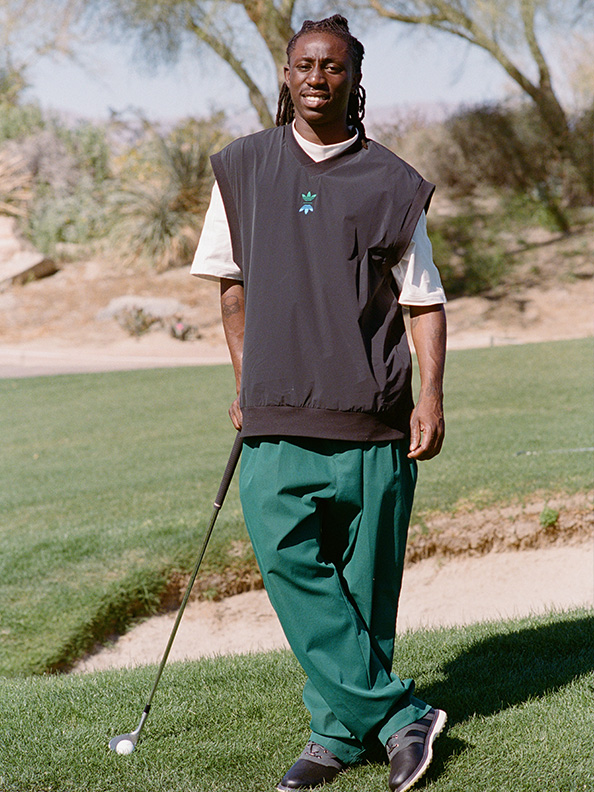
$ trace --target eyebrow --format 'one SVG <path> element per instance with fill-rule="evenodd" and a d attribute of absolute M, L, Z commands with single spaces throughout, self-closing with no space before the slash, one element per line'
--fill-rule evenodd
<path fill-rule="evenodd" d="M 331 62 L 340 64 L 344 66 L 344 60 L 340 57 L 326 57 L 321 59 L 323 63 L 327 63 Z M 298 61 L 303 61 L 312 62 L 317 60 L 317 57 L 313 56 L 309 56 L 303 55 L 305 56 L 296 57 L 295 60 Z"/>

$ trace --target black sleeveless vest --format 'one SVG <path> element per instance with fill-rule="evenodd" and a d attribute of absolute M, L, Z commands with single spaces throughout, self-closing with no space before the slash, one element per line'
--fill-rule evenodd
<path fill-rule="evenodd" d="M 412 407 L 411 361 L 396 285 L 390 270 L 406 251 L 420 215 L 429 205 L 434 189 L 411 166 L 372 140 L 365 149 L 359 141 L 335 157 L 316 163 L 298 146 L 290 126 L 281 126 L 238 139 L 211 158 L 230 227 L 234 259 L 242 270 L 245 290 L 246 316 L 240 401 L 244 423 L 243 436 L 286 435 L 362 441 L 391 440 L 407 436 Z"/>

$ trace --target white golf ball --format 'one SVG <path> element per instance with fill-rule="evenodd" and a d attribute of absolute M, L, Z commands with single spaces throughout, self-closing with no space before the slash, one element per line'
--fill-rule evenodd
<path fill-rule="evenodd" d="M 116 744 L 116 753 L 126 755 L 132 753 L 135 747 L 133 742 L 129 740 L 122 740 Z"/>

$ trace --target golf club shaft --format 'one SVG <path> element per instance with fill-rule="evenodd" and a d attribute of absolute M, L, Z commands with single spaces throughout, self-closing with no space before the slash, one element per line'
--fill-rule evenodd
<path fill-rule="evenodd" d="M 181 603 L 166 647 L 163 654 L 152 689 L 143 712 L 137 732 L 139 734 L 148 715 L 154 695 L 167 660 L 194 583 L 200 567 L 219 512 L 222 506 L 241 453 L 242 441 L 241 435 L 238 433 L 235 439 L 219 489 L 213 505 L 213 510 L 207 530 L 191 576 Z"/>

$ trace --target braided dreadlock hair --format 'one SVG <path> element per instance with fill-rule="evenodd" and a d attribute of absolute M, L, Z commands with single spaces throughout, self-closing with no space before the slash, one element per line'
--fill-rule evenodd
<path fill-rule="evenodd" d="M 363 44 L 350 33 L 347 19 L 339 14 L 335 14 L 331 17 L 316 21 L 306 20 L 299 31 L 292 37 L 287 46 L 286 53 L 289 60 L 298 39 L 305 34 L 317 32 L 332 34 L 346 43 L 352 63 L 355 74 L 360 74 L 364 51 Z M 347 113 L 347 124 L 357 130 L 362 143 L 367 148 L 365 127 L 362 122 L 365 114 L 366 91 L 360 84 L 354 88 L 349 98 Z M 276 126 L 284 125 L 292 122 L 294 118 L 294 107 L 288 86 L 283 82 L 279 95 L 276 119 Z"/>

